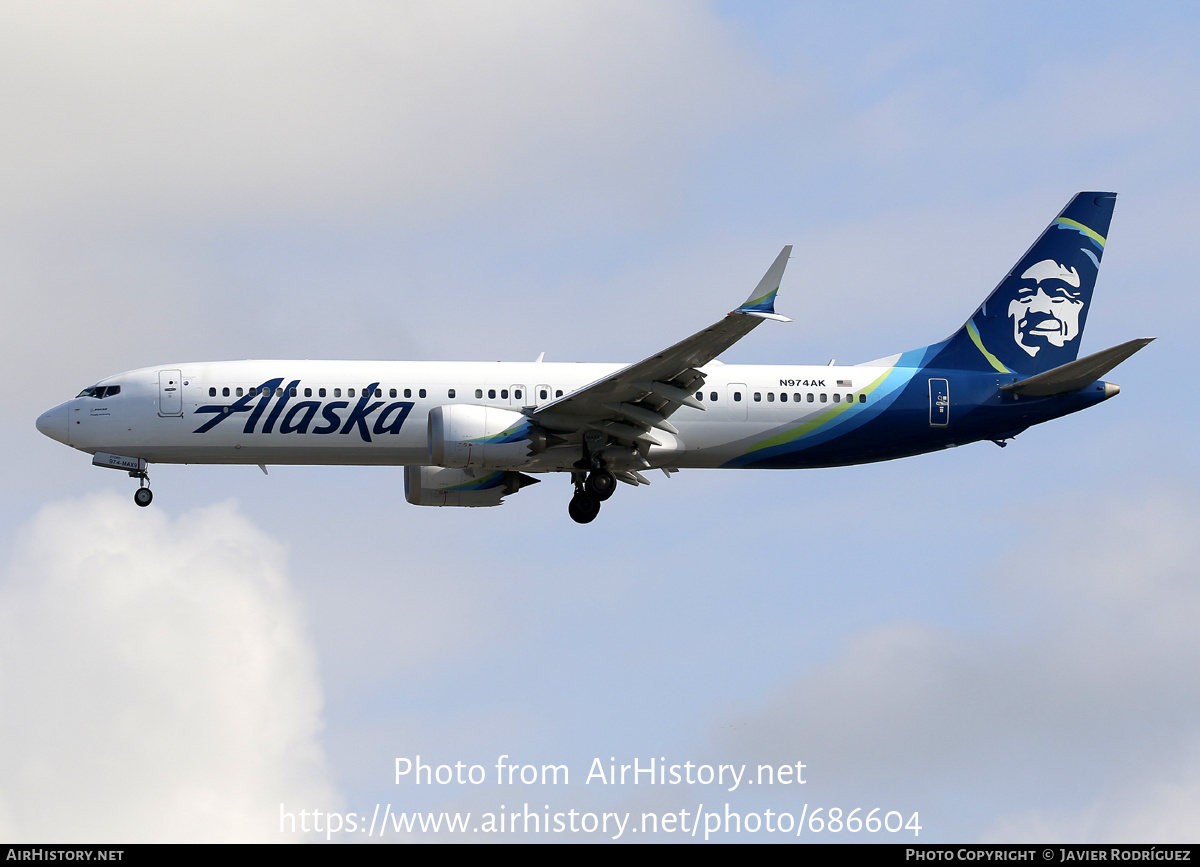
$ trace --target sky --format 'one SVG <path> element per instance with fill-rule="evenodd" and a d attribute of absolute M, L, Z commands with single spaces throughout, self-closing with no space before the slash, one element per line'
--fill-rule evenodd
<path fill-rule="evenodd" d="M 1200 554 L 1195 408 L 1164 374 L 1195 364 L 1194 245 L 1200 135 L 1200 15 L 1192 4 L 942 3 L 59 3 L 7 2 L 0 10 L 0 353 L 7 374 L 0 445 L 10 457 L 0 504 L 0 839 L 13 842 L 534 840 L 784 842 L 1181 842 L 1200 835 Z M 784 244 L 796 245 L 776 306 L 793 324 L 768 323 L 722 356 L 727 363 L 857 363 L 934 342 L 955 331 L 1077 190 L 1119 193 L 1083 352 L 1142 336 L 1159 339 L 1108 376 L 1123 387 L 1118 399 L 1025 432 L 1003 450 L 986 443 L 884 464 L 811 471 L 690 471 L 619 491 L 590 526 L 568 519 L 569 481 L 552 476 L 493 510 L 410 507 L 396 468 L 154 466 L 154 506 L 137 510 L 131 481 L 38 434 L 34 418 L 102 377 L 139 367 L 240 357 L 634 362 L 710 324 L 747 294 Z M 607 770 L 632 763 L 746 768 L 756 784 L 611 782 Z M 901 830 L 751 830 L 750 816 L 865 817 L 875 809 Z M 388 813 L 493 815 L 495 831 L 362 830 Z M 576 830 L 499 830 L 499 813 L 575 814 Z M 682 814 L 682 826 L 588 828 L 584 816 Z M 430 768 L 479 765 L 484 782 L 414 781 L 417 761 Z M 521 784 L 520 767 L 566 766 L 569 781 Z M 691 836 L 696 815 L 733 813 L 746 821 Z M 801 764 L 804 781 L 756 775 Z"/>

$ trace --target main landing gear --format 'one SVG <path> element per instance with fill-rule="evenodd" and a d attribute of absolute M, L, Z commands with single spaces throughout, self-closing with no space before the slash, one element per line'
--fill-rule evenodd
<path fill-rule="evenodd" d="M 583 524 L 589 523 L 597 517 L 602 503 L 611 497 L 616 487 L 617 480 L 613 473 L 606 468 L 603 453 L 606 443 L 604 436 L 597 431 L 588 431 L 583 438 L 583 456 L 573 465 L 572 478 L 574 494 L 569 504 L 569 514 L 575 522 Z"/>
<path fill-rule="evenodd" d="M 146 507 L 150 505 L 153 499 L 153 495 L 149 485 L 149 478 L 148 473 L 144 470 L 134 470 L 129 472 L 130 477 L 139 479 L 139 488 L 135 491 L 134 498 L 135 504 L 140 507 Z"/>
<path fill-rule="evenodd" d="M 577 523 L 584 524 L 591 522 L 600 512 L 601 502 L 592 495 L 583 490 L 577 490 L 569 503 L 568 510 L 571 518 Z"/>
<path fill-rule="evenodd" d="M 617 481 L 613 473 L 601 467 L 592 470 L 586 478 L 584 486 L 587 492 L 600 502 L 604 502 L 611 497 L 615 490 Z"/>
<path fill-rule="evenodd" d="M 583 524 L 589 523 L 597 517 L 602 503 L 611 497 L 616 487 L 617 481 L 612 473 L 601 465 L 593 468 L 585 474 L 583 470 L 577 470 L 572 474 L 575 490 L 568 509 L 570 516 L 575 522 Z"/>

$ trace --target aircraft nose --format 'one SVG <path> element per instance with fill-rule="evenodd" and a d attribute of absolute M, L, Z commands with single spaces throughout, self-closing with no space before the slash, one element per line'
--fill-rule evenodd
<path fill-rule="evenodd" d="M 61 404 L 40 415 L 36 421 L 36 427 L 41 433 L 54 440 L 64 444 L 68 444 L 68 408 L 66 404 Z"/>

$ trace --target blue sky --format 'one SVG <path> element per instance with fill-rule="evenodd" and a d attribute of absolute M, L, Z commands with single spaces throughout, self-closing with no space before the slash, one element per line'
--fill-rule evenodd
<path fill-rule="evenodd" d="M 11 459 L 0 514 L 0 831 L 7 840 L 278 840 L 278 804 L 325 811 L 492 810 L 514 798 L 580 810 L 678 810 L 719 803 L 704 787 L 598 789 L 581 783 L 593 758 L 808 765 L 806 786 L 729 794 L 732 809 L 800 812 L 802 805 L 921 812 L 921 840 L 1195 840 L 1200 793 L 1197 597 L 1195 412 L 1176 376 L 1194 364 L 1198 23 L 1191 5 L 943 4 L 207 4 L 9 5 L 0 13 L 0 238 L 0 352 L 10 373 L 2 441 Z M 796 247 L 776 308 L 797 321 L 760 329 L 724 356 L 728 363 L 863 361 L 939 340 L 957 328 L 1068 199 L 1083 188 L 1120 193 L 1083 350 L 1150 335 L 1160 339 L 1113 374 L 1120 398 L 1022 435 L 1004 451 L 985 443 L 889 464 L 807 472 L 690 472 L 619 493 L 586 528 L 566 518 L 567 481 L 549 478 L 494 510 L 419 509 L 404 503 L 399 469 L 156 467 L 154 507 L 135 511 L 129 481 L 36 434 L 35 416 L 99 378 L 125 369 L 205 358 L 295 358 L 636 360 L 703 327 L 744 297 L 784 243 Z M 566 763 L 577 778 L 560 789 L 395 785 L 393 759 L 418 754 L 432 761 Z"/>

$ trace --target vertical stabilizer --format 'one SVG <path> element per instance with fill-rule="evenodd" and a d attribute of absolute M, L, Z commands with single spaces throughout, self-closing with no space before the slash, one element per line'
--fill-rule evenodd
<path fill-rule="evenodd" d="M 930 366 L 1034 375 L 1076 360 L 1115 203 L 1115 192 L 1082 192 L 1076 195 L 1027 251 L 961 329 L 945 343 L 930 362 Z"/>

